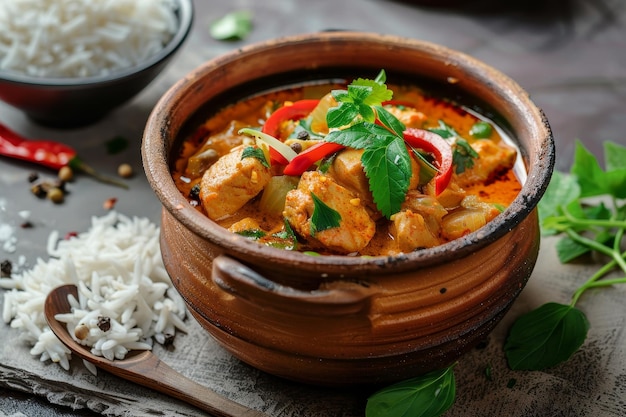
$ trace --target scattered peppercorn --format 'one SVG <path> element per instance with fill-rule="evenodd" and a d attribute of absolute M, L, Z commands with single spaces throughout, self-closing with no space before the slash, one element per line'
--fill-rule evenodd
<path fill-rule="evenodd" d="M 87 325 L 83 323 L 82 323 L 75 327 L 74 332 L 75 337 L 79 340 L 83 340 L 87 337 L 89 333 L 89 329 Z"/>
<path fill-rule="evenodd" d="M 190 190 L 189 194 L 189 198 L 195 201 L 199 201 L 200 186 L 199 184 L 195 184 Z"/>
<path fill-rule="evenodd" d="M 74 176 L 73 170 L 68 166 L 62 166 L 58 172 L 58 177 L 61 181 L 65 182 L 72 181 Z"/>
<path fill-rule="evenodd" d="M 12 264 L 10 260 L 3 260 L 0 264 L 0 273 L 2 277 L 10 277 L 12 272 Z"/>
<path fill-rule="evenodd" d="M 162 344 L 164 346 L 169 346 L 173 344 L 175 337 L 175 335 L 174 334 L 166 333 L 164 335 L 164 340 Z"/>
<path fill-rule="evenodd" d="M 39 178 L 39 174 L 35 172 L 31 172 L 28 177 L 28 182 L 31 183 L 32 183 L 38 180 Z"/>
<path fill-rule="evenodd" d="M 104 316 L 99 316 L 98 319 L 97 325 L 100 330 L 104 332 L 106 332 L 110 330 L 111 326 L 110 317 Z"/>
<path fill-rule="evenodd" d="M 308 140 L 310 137 L 309 133 L 306 131 L 302 130 L 297 133 L 297 139 L 304 140 Z"/>
<path fill-rule="evenodd" d="M 37 197 L 42 199 L 46 197 L 47 193 L 42 184 L 34 184 L 31 188 L 31 192 Z"/>
<path fill-rule="evenodd" d="M 131 165 L 126 163 L 124 163 L 118 166 L 118 175 L 123 178 L 128 178 L 132 177 L 134 173 Z"/>
<path fill-rule="evenodd" d="M 299 142 L 295 142 L 291 144 L 290 147 L 294 152 L 298 153 L 302 152 L 302 146 Z"/>
<path fill-rule="evenodd" d="M 33 228 L 34 226 L 32 222 L 28 221 L 25 221 L 19 226 L 24 229 Z"/>
<path fill-rule="evenodd" d="M 52 187 L 47 193 L 47 196 L 53 203 L 58 204 L 62 203 L 64 200 L 64 193 L 60 188 L 56 187 Z"/>

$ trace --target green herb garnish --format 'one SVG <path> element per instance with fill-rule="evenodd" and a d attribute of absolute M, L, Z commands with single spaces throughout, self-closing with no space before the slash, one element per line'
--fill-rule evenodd
<path fill-rule="evenodd" d="M 575 291 L 569 304 L 548 303 L 520 317 L 513 325 L 505 345 L 505 352 L 509 365 L 513 369 L 538 370 L 554 366 L 569 359 L 585 341 L 590 324 L 582 311 L 575 307 L 582 294 L 589 289 L 626 283 L 626 276 L 608 277 L 609 273 L 620 271 L 626 275 L 626 251 L 622 251 L 621 247 L 626 229 L 626 203 L 619 200 L 626 198 L 626 147 L 610 142 L 604 143 L 605 171 L 601 168 L 596 158 L 577 140 L 574 161 L 570 174 L 555 172 L 543 198 L 538 205 L 543 235 L 558 234 L 562 235 L 556 246 L 559 259 L 562 263 L 573 261 L 590 252 L 597 252 L 611 259 L 596 271 L 587 281 Z M 602 199 L 608 201 L 608 207 Z"/>
<path fill-rule="evenodd" d="M 441 415 L 454 404 L 456 392 L 453 366 L 440 370 L 434 371 L 418 377 L 409 379 L 382 389 L 368 398 L 366 409 L 366 417 L 436 417 Z"/>
<path fill-rule="evenodd" d="M 323 201 L 313 193 L 310 193 L 314 203 L 314 209 L 311 217 L 310 228 L 311 236 L 315 236 L 316 233 L 332 228 L 339 227 L 341 219 L 340 213 L 330 207 Z"/>
<path fill-rule="evenodd" d="M 479 157 L 478 153 L 470 146 L 469 142 L 465 139 L 451 126 L 446 123 L 442 120 L 439 120 L 439 128 L 430 128 L 428 130 L 437 134 L 446 139 L 455 139 L 453 149 L 453 163 L 455 166 L 455 172 L 459 174 L 474 166 L 474 160 Z"/>
<path fill-rule="evenodd" d="M 229 13 L 214 22 L 210 25 L 210 33 L 213 38 L 219 40 L 241 40 L 247 37 L 252 29 L 252 13 L 246 9 Z"/>
<path fill-rule="evenodd" d="M 235 232 L 237 234 L 250 239 L 257 240 L 265 236 L 267 234 L 263 231 L 258 229 L 246 229 L 248 230 L 243 230 Z"/>
<path fill-rule="evenodd" d="M 242 159 L 250 157 L 255 158 L 260 161 L 263 166 L 270 169 L 270 165 L 266 158 L 264 153 L 261 148 L 249 146 L 245 148 L 242 152 Z"/>
<path fill-rule="evenodd" d="M 333 96 L 339 105 L 330 109 L 327 114 L 327 121 L 329 128 L 343 128 L 329 132 L 325 141 L 337 143 L 350 147 L 364 150 L 361 160 L 365 173 L 368 178 L 374 200 L 379 210 L 388 218 L 399 210 L 408 190 L 411 173 L 410 157 L 404 142 L 403 133 L 405 126 L 382 106 L 382 102 L 390 100 L 394 93 L 385 86 L 386 76 L 382 70 L 374 80 L 357 79 L 349 85 L 347 90 L 333 90 Z M 377 118 L 384 126 L 373 123 Z"/>

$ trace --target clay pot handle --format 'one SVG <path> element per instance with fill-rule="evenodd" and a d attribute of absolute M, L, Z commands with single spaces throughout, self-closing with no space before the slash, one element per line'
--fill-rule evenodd
<path fill-rule="evenodd" d="M 316 315 L 333 316 L 353 314 L 368 308 L 373 289 L 353 282 L 336 282 L 325 284 L 325 288 L 306 291 L 283 285 L 266 278 L 247 266 L 232 258 L 221 254 L 213 260 L 212 278 L 215 284 L 223 290 L 239 298 L 264 308 L 272 308 L 304 315 Z"/>

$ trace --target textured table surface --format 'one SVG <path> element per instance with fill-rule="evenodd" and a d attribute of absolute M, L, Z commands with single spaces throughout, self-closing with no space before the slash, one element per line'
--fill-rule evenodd
<path fill-rule="evenodd" d="M 208 59 L 243 45 L 286 35 L 333 29 L 347 29 L 399 35 L 435 42 L 471 54 L 509 75 L 523 86 L 548 117 L 557 143 L 557 168 L 567 170 L 572 158 L 575 139 L 579 139 L 596 154 L 601 156 L 603 139 L 626 144 L 626 3 L 620 0 L 555 0 L 508 2 L 477 0 L 461 9 L 423 8 L 409 2 L 374 0 L 275 0 L 269 1 L 235 0 L 227 2 L 196 0 L 196 18 L 193 33 L 168 69 L 141 94 L 97 124 L 73 130 L 55 130 L 35 125 L 13 108 L 0 103 L 0 121 L 27 136 L 63 140 L 76 147 L 81 155 L 101 171 L 113 171 L 120 162 L 130 162 L 138 173 L 131 181 L 130 193 L 80 178 L 64 205 L 55 205 L 32 198 L 25 179 L 33 167 L 0 158 L 0 222 L 15 222 L 18 210 L 29 210 L 36 228 L 17 231 L 17 249 L 11 253 L 0 251 L 0 258 L 15 261 L 23 255 L 31 265 L 37 257 L 45 257 L 45 239 L 51 230 L 79 231 L 88 229 L 91 216 L 105 214 L 102 201 L 113 196 L 119 200 L 115 208 L 123 214 L 146 216 L 158 223 L 160 206 L 141 171 L 139 144 L 146 118 L 159 97 L 178 79 Z M 508 324 L 522 312 L 548 301 L 565 302 L 590 271 L 586 266 L 561 266 L 555 259 L 552 240 L 543 241 L 539 262 L 528 287 L 484 348 L 470 353 L 457 367 L 457 403 L 445 416 L 626 416 L 626 306 L 622 287 L 586 295 L 580 304 L 593 324 L 588 341 L 568 363 L 547 372 L 509 372 L 500 347 Z M 104 409 L 89 404 L 89 397 L 99 404 L 110 402 L 117 390 L 128 389 L 128 415 L 138 415 L 137 401 L 164 405 L 163 415 L 195 415 L 194 410 L 151 392 L 143 391 L 104 374 L 104 382 L 85 390 L 85 383 L 77 390 L 71 375 L 53 372 L 28 355 L 28 348 L 14 339 L 16 333 L 0 322 L 0 416 L 68 416 L 118 414 L 123 407 Z M 179 369 L 188 370 L 185 355 L 198 353 L 187 346 L 201 342 L 212 355 L 206 368 L 231 370 L 235 376 L 226 382 L 210 372 L 189 375 L 201 381 L 224 384 L 216 388 L 245 404 L 269 410 L 276 416 L 319 416 L 323 412 L 296 406 L 326 399 L 328 416 L 358 416 L 364 399 L 355 394 L 295 387 L 242 366 L 200 335 L 181 340 L 176 352 L 162 352 Z M 254 30 L 244 41 L 222 42 L 211 39 L 208 24 L 228 12 L 242 9 L 253 11 Z M 106 158 L 97 157 L 103 143 L 116 135 L 132 138 L 132 146 L 122 154 Z M 492 379 L 485 378 L 485 367 L 492 368 Z M 513 377 L 518 382 L 511 388 L 505 387 Z M 282 395 L 261 398 L 280 390 Z"/>

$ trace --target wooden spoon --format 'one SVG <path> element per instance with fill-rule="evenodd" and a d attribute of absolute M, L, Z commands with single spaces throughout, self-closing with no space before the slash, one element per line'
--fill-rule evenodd
<path fill-rule="evenodd" d="M 232 401 L 201 385 L 185 377 L 167 365 L 150 351 L 130 351 L 125 359 L 111 361 L 103 357 L 93 355 L 88 348 L 77 343 L 68 332 L 65 324 L 54 319 L 56 314 L 70 313 L 71 309 L 68 299 L 69 293 L 77 297 L 77 287 L 71 284 L 58 287 L 49 293 L 45 302 L 45 315 L 50 328 L 55 334 L 73 353 L 102 369 L 120 377 L 179 399 L 208 412 L 217 417 L 269 417 L 260 411 L 251 409 Z"/>

